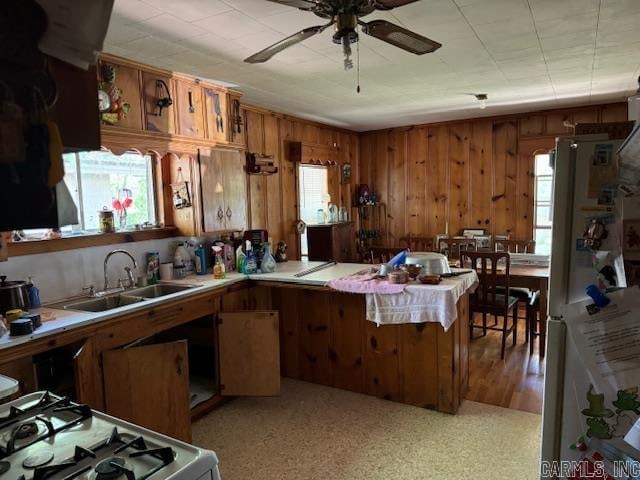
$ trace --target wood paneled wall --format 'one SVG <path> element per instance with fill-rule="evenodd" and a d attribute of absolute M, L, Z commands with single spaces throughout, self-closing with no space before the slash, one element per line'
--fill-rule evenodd
<path fill-rule="evenodd" d="M 626 104 L 612 104 L 499 117 L 414 126 L 360 133 L 359 162 L 358 169 L 354 173 L 355 183 L 367 183 L 386 205 L 386 220 L 382 226 L 383 236 L 378 243 L 391 246 L 398 245 L 400 238 L 407 234 L 431 236 L 448 231 L 451 236 L 457 234 L 465 227 L 485 228 L 491 234 L 509 234 L 516 239 L 531 239 L 533 235 L 534 173 L 533 157 L 536 152 L 543 152 L 554 146 L 554 136 L 573 133 L 568 124 L 625 121 L 627 117 Z"/>
<path fill-rule="evenodd" d="M 298 218 L 297 165 L 288 159 L 288 141 L 304 141 L 321 144 L 337 145 L 339 154 L 338 165 L 328 167 L 329 194 L 334 205 L 350 207 L 354 182 L 357 176 L 359 139 L 357 133 L 311 122 L 245 105 L 245 115 L 247 138 L 247 151 L 257 153 L 261 153 L 274 156 L 274 162 L 279 168 L 278 174 L 266 176 L 249 175 L 250 228 L 255 229 L 267 229 L 274 242 L 284 240 L 288 245 L 288 254 L 291 259 L 299 259 L 298 238 L 295 229 L 295 224 Z M 340 166 L 347 162 L 352 164 L 352 184 L 340 184 Z"/>

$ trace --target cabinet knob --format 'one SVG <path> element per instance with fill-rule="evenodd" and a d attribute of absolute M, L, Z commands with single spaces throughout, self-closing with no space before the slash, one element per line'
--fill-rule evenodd
<path fill-rule="evenodd" d="M 220 206 L 217 212 L 217 216 L 220 221 L 222 221 L 224 218 L 224 213 L 222 207 L 223 206 Z"/>
<path fill-rule="evenodd" d="M 226 211 L 226 217 L 230 219 L 232 215 L 232 212 L 229 206 Z"/>

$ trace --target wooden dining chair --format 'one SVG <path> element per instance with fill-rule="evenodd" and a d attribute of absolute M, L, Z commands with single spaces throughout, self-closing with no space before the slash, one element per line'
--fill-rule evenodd
<path fill-rule="evenodd" d="M 438 251 L 445 254 L 451 260 L 460 260 L 462 252 L 477 251 L 477 244 L 476 240 L 471 238 L 459 239 L 448 238 L 439 240 Z"/>
<path fill-rule="evenodd" d="M 518 318 L 517 314 L 518 298 L 510 295 L 510 256 L 509 252 L 461 251 L 461 263 L 464 268 L 472 268 L 476 270 L 479 278 L 479 285 L 474 293 L 470 296 L 469 305 L 469 318 L 470 338 L 473 339 L 474 329 L 482 329 L 484 337 L 488 330 L 502 331 L 501 359 L 504 359 L 507 338 L 511 333 L 514 346 L 517 341 L 517 326 Z M 487 318 L 489 314 L 502 319 L 502 326 L 487 326 Z M 482 313 L 482 325 L 475 325 L 474 313 Z M 504 287 L 504 292 L 500 293 L 497 289 L 498 285 Z M 512 321 L 510 327 L 508 319 L 511 313 Z"/>
<path fill-rule="evenodd" d="M 387 263 L 389 261 L 397 254 L 406 249 L 405 248 L 399 247 L 367 247 L 367 254 L 365 260 L 366 263 L 377 264 Z"/>
<path fill-rule="evenodd" d="M 545 357 L 546 333 L 546 328 L 545 319 L 540 318 L 540 305 L 539 298 L 540 292 L 536 291 L 531 296 L 527 305 L 526 311 L 527 313 L 527 325 L 530 355 L 533 354 L 535 337 L 539 337 L 539 357 Z"/>
<path fill-rule="evenodd" d="M 402 242 L 410 251 L 429 252 L 434 251 L 434 239 L 431 237 L 417 236 L 413 236 L 412 234 L 408 234 L 405 236 L 400 238 L 400 242 Z"/>
<path fill-rule="evenodd" d="M 520 253 L 535 254 L 535 250 L 536 242 L 533 240 L 494 240 L 494 247 L 496 252 L 502 251 L 512 253 Z"/>

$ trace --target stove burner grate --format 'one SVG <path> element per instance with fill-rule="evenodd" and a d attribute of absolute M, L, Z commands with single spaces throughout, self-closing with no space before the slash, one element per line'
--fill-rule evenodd
<path fill-rule="evenodd" d="M 38 432 L 38 427 L 35 421 L 31 421 L 20 425 L 16 427 L 14 435 L 16 439 L 24 439 L 30 437 Z"/>
<path fill-rule="evenodd" d="M 102 461 L 96 465 L 95 470 L 97 474 L 97 479 L 102 480 L 112 480 L 121 476 L 124 472 L 123 473 L 124 466 L 126 462 L 124 458 L 120 457 L 112 457 L 106 459 Z"/>
<path fill-rule="evenodd" d="M 0 430 L 27 418 L 29 420 L 13 429 L 5 446 L 0 446 L 0 460 L 41 440 L 53 436 L 59 432 L 78 424 L 92 416 L 92 410 L 86 405 L 73 403 L 67 396 L 54 401 L 49 392 L 45 392 L 36 404 L 26 409 L 19 409 L 12 406 L 8 416 L 0 419 Z M 71 412 L 77 414 L 76 418 L 57 427 L 49 420 L 40 414 L 63 412 Z M 16 440 L 23 440 L 35 435 L 38 430 L 36 421 L 42 422 L 46 428 L 46 432 L 41 435 L 37 435 L 33 440 L 16 447 Z"/>
<path fill-rule="evenodd" d="M 110 436 L 92 447 L 88 448 L 76 446 L 74 456 L 58 464 L 52 464 L 35 468 L 33 480 L 44 480 L 54 474 L 69 469 L 70 473 L 63 478 L 63 480 L 72 480 L 94 469 L 96 473 L 96 480 L 114 480 L 124 475 L 127 480 L 146 480 L 154 474 L 175 460 L 175 454 L 172 447 L 148 448 L 143 437 L 137 437 L 130 441 L 122 437 L 115 427 Z M 126 467 L 126 458 L 133 459 L 144 456 L 149 456 L 159 460 L 158 464 L 143 474 L 137 476 L 133 470 Z M 106 451 L 113 455 L 99 462 L 94 468 L 91 464 L 87 465 L 87 459 L 96 459 L 100 451 Z M 125 450 L 133 450 L 125 458 Z M 73 467 L 81 467 L 76 470 L 72 470 Z M 114 456 L 120 454 L 124 456 Z"/>

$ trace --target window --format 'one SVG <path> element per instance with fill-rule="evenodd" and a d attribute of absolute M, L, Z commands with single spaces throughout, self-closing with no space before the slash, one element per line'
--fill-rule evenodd
<path fill-rule="evenodd" d="M 107 151 L 94 151 L 63 154 L 65 172 L 64 179 L 78 209 L 79 224 L 62 227 L 63 236 L 80 235 L 84 233 L 95 233 L 98 229 L 98 212 L 105 207 L 114 211 L 116 227 L 119 230 L 118 212 L 114 210 L 113 202 L 117 199 L 123 201 L 127 196 L 131 198 L 130 205 L 126 210 L 126 227 L 132 227 L 147 222 L 156 223 L 156 216 L 153 173 L 151 156 L 134 153 L 126 153 L 122 155 L 115 155 Z M 27 239 L 40 239 L 47 229 L 26 230 Z"/>
<path fill-rule="evenodd" d="M 322 167 L 306 165 L 299 165 L 299 200 L 300 218 L 307 224 L 318 224 L 318 209 L 326 211 L 330 198 L 328 191 L 328 179 L 326 167 Z M 307 236 L 305 232 L 301 237 L 301 256 L 308 256 Z"/>
<path fill-rule="evenodd" d="M 551 254 L 552 198 L 552 190 L 553 170 L 550 164 L 550 158 L 549 154 L 535 155 L 535 197 L 534 228 L 534 238 L 536 242 L 536 254 L 547 255 Z"/>

